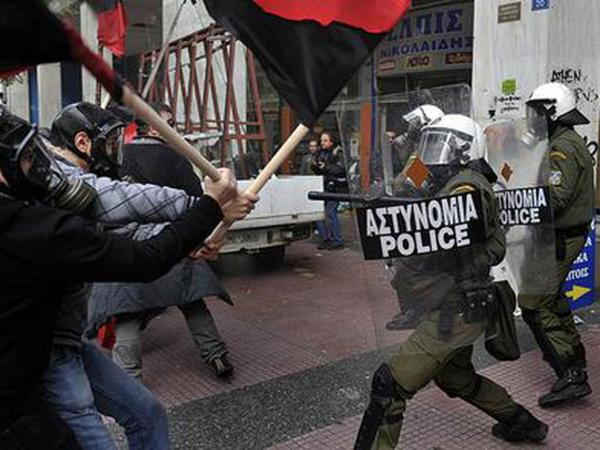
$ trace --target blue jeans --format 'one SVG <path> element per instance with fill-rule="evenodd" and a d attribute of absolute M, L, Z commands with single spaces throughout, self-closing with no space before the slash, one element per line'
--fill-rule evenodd
<path fill-rule="evenodd" d="M 116 450 L 114 439 L 102 421 L 99 412 L 107 416 L 113 417 L 125 430 L 130 450 L 164 450 L 169 448 L 168 424 L 165 409 L 147 388 L 137 381 L 131 378 L 92 344 L 83 342 L 81 350 L 67 346 L 53 346 L 50 364 L 43 377 L 43 388 L 47 400 L 59 415 L 70 426 L 84 450 Z"/>
<path fill-rule="evenodd" d="M 337 210 L 339 205 L 339 201 L 325 201 L 326 220 L 317 222 L 317 227 L 320 235 L 324 242 L 331 242 L 335 244 L 343 244 L 341 229 L 338 217 Z"/>

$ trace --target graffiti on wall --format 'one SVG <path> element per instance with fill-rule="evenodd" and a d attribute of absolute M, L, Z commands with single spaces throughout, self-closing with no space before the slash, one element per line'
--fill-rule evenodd
<path fill-rule="evenodd" d="M 590 80 L 589 76 L 580 68 L 562 67 L 552 69 L 550 76 L 550 81 L 563 83 L 573 89 L 575 93 L 578 105 L 583 110 L 584 114 L 597 114 L 600 98 L 600 93 L 596 87 Z M 584 136 L 588 148 L 592 156 L 596 154 L 599 148 L 599 144 L 596 140 L 592 139 L 588 136 Z"/>

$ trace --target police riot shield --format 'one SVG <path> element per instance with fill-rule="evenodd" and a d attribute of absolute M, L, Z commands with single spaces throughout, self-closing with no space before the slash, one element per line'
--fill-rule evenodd
<path fill-rule="evenodd" d="M 360 174 L 351 187 L 362 254 L 365 261 L 365 280 L 373 294 L 368 298 L 377 342 L 383 347 L 403 342 L 414 332 L 413 339 L 428 341 L 425 352 L 435 352 L 434 347 L 454 348 L 468 346 L 481 336 L 494 337 L 495 333 L 489 322 L 495 316 L 494 289 L 489 265 L 483 263 L 486 252 L 492 252 L 500 262 L 504 249 L 495 247 L 500 231 L 493 199 L 491 170 L 479 155 L 484 156 L 485 138 L 480 128 L 463 115 L 456 124 L 435 129 L 435 120 L 426 137 L 422 134 L 426 127 L 403 142 L 398 137 L 407 137 L 410 125 L 403 117 L 422 106 L 417 102 L 421 99 L 436 107 L 436 99 L 445 100 L 437 106 L 454 116 L 470 112 L 470 97 L 466 86 L 429 90 L 429 95 L 415 93 L 377 98 L 376 122 L 379 133 L 368 150 L 360 149 L 358 163 Z M 339 114 L 341 138 L 349 131 L 353 132 L 351 121 Z M 471 162 L 469 155 L 472 150 L 474 156 Z"/>
<path fill-rule="evenodd" d="M 507 246 L 506 257 L 503 263 L 494 270 L 495 277 L 500 280 L 507 280 L 517 295 L 539 295 L 552 293 L 552 274 L 556 273 L 555 240 L 549 185 L 550 167 L 549 160 L 547 124 L 544 118 L 532 118 L 492 124 L 486 130 L 487 146 L 490 164 L 499 178 L 495 186 L 501 224 L 506 234 Z"/>

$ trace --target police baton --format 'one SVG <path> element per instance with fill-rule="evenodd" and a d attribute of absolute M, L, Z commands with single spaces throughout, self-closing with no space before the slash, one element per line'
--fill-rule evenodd
<path fill-rule="evenodd" d="M 415 202 L 424 199 L 419 199 L 403 197 L 383 196 L 374 196 L 354 194 L 324 192 L 314 191 L 310 191 L 308 194 L 308 199 L 315 201 L 336 201 L 352 203 L 366 207 L 370 206 L 374 207 L 376 206 L 395 205 L 400 203 Z"/>

